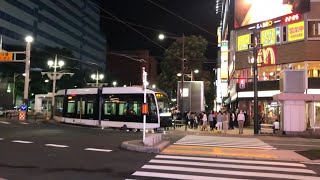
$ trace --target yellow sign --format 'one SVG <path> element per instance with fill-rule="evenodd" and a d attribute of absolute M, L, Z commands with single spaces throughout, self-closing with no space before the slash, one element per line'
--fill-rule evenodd
<path fill-rule="evenodd" d="M 244 35 L 238 36 L 238 38 L 237 51 L 247 50 L 248 48 L 248 44 L 251 44 L 250 34 L 246 34 Z"/>
<path fill-rule="evenodd" d="M 260 40 L 261 38 L 260 42 L 263 46 L 267 46 L 274 45 L 276 42 L 275 28 L 271 28 L 273 29 L 269 29 L 261 31 L 260 36 Z"/>
<path fill-rule="evenodd" d="M 304 40 L 305 35 L 304 26 L 304 21 L 302 21 L 297 23 L 291 24 L 289 24 L 288 27 L 288 42 L 296 41 L 300 40 Z"/>
<path fill-rule="evenodd" d="M 13 53 L 11 52 L 0 52 L 0 61 L 12 61 L 13 59 Z"/>

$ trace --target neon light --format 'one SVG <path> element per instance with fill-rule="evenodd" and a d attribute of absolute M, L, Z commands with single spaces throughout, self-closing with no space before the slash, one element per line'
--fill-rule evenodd
<path fill-rule="evenodd" d="M 285 21 L 283 22 L 288 23 L 298 21 L 301 19 L 301 15 L 299 14 L 293 14 L 283 17 L 282 21 Z"/>

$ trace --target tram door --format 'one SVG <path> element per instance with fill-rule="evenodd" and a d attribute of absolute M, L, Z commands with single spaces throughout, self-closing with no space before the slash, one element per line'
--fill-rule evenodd
<path fill-rule="evenodd" d="M 85 115 L 85 110 L 86 106 L 85 108 L 86 102 L 85 97 L 77 97 L 77 105 L 76 118 L 80 119 L 84 119 L 86 118 Z"/>

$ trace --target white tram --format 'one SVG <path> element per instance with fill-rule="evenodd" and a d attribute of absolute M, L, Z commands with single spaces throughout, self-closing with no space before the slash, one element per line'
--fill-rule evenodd
<path fill-rule="evenodd" d="M 124 125 L 131 129 L 143 129 L 143 117 L 142 113 L 143 95 L 144 92 L 140 85 L 136 87 L 116 87 L 94 88 L 71 89 L 59 90 L 56 94 L 55 109 L 54 119 L 61 122 L 94 126 L 111 127 L 123 127 Z M 164 92 L 155 90 L 147 89 L 147 99 L 149 114 L 147 115 L 146 126 L 147 129 L 155 129 L 161 127 L 168 127 L 172 125 L 172 121 L 168 99 L 167 95 Z"/>

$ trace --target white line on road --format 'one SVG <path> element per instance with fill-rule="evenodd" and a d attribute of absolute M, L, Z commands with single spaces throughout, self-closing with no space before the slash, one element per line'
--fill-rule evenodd
<path fill-rule="evenodd" d="M 30 144 L 34 142 L 29 141 L 15 140 L 14 140 L 12 142 L 17 143 Z"/>
<path fill-rule="evenodd" d="M 163 160 L 150 160 L 149 164 L 150 163 L 162 164 L 179 165 L 186 165 L 184 164 L 190 165 L 208 167 L 225 168 L 242 169 L 261 170 L 277 171 L 290 172 L 296 172 L 303 173 L 316 174 L 314 171 L 306 169 L 297 168 L 293 168 L 273 167 L 264 166 L 246 165 L 239 165 L 229 164 L 209 163 L 199 162 L 185 161 L 181 161 Z"/>
<path fill-rule="evenodd" d="M 45 144 L 45 146 L 51 147 L 55 147 L 66 148 L 70 146 L 65 145 L 51 144 Z"/>
<path fill-rule="evenodd" d="M 149 165 L 145 165 L 141 168 L 146 169 L 160 170 L 173 171 L 187 172 L 206 173 L 211 174 L 230 175 L 238 176 L 255 177 L 275 178 L 287 179 L 304 180 L 320 180 L 320 177 L 311 176 L 295 175 L 288 174 L 270 173 L 258 172 L 238 171 L 224 170 L 214 169 L 196 168 L 192 167 L 192 168 L 187 167 L 171 166 L 165 166 Z"/>
<path fill-rule="evenodd" d="M 28 125 L 30 123 L 23 122 L 19 122 L 19 123 L 24 125 Z"/>
<path fill-rule="evenodd" d="M 133 174 L 135 176 L 152 177 L 154 177 L 170 179 L 176 179 L 187 180 L 191 179 L 204 180 L 213 180 L 211 179 L 218 180 L 236 180 L 233 178 L 228 178 L 214 177 L 202 176 L 190 175 L 174 174 L 170 173 L 166 173 L 148 172 L 138 171 Z M 238 180 L 241 180 L 239 179 L 237 177 L 237 180 Z"/>
<path fill-rule="evenodd" d="M 270 165 L 284 166 L 301 167 L 306 167 L 304 164 L 296 163 L 281 162 L 275 161 L 265 161 L 247 160 L 228 159 L 216 158 L 208 158 L 196 157 L 178 156 L 160 155 L 158 155 L 154 158 L 167 159 L 171 159 L 190 160 L 196 160 L 214 162 L 219 162 L 232 163 L 251 164 Z"/>
<path fill-rule="evenodd" d="M 286 146 L 298 146 L 313 147 L 320 147 L 320 145 L 313 145 L 299 144 L 285 144 L 281 143 L 283 144 L 273 143 L 269 143 L 273 145 Z"/>
<path fill-rule="evenodd" d="M 0 121 L 0 123 L 5 124 L 12 124 L 10 122 L 2 121 Z"/>
<path fill-rule="evenodd" d="M 103 149 L 90 148 L 87 148 L 83 150 L 92 151 L 105 152 L 110 152 L 113 150 Z"/>
<path fill-rule="evenodd" d="M 4 140 L 4 138 L 0 138 L 0 140 Z"/>
<path fill-rule="evenodd" d="M 320 162 L 302 162 L 300 163 L 307 164 L 320 165 Z"/>

